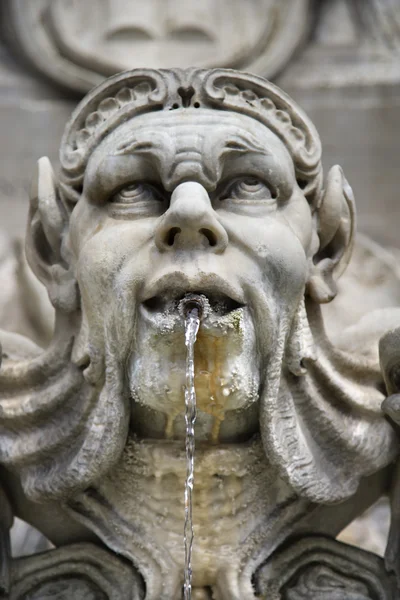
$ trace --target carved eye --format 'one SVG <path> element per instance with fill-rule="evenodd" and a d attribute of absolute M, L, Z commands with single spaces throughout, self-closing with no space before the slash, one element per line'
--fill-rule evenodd
<path fill-rule="evenodd" d="M 227 200 L 240 201 L 252 203 L 255 202 L 262 202 L 274 199 L 277 197 L 272 190 L 262 181 L 256 177 L 248 176 L 246 177 L 238 178 L 228 184 L 224 189 L 220 197 L 220 201 Z"/>
<path fill-rule="evenodd" d="M 135 183 L 124 187 L 121 189 L 110 198 L 110 202 L 116 204 L 123 204 L 128 205 L 152 201 L 162 202 L 163 198 L 161 192 L 151 185 L 146 183 Z"/>

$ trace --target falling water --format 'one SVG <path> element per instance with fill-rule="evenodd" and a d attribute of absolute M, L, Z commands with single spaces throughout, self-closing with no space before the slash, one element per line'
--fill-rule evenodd
<path fill-rule="evenodd" d="M 184 538 L 185 557 L 184 578 L 184 600 L 191 600 L 192 592 L 192 551 L 194 534 L 193 531 L 193 522 L 192 499 L 194 480 L 194 463 L 195 445 L 194 426 L 196 418 L 196 397 L 194 381 L 194 348 L 200 324 L 201 312 L 201 306 L 191 300 L 187 304 L 184 308 L 185 316 L 185 344 L 187 349 L 186 366 L 185 411 L 186 439 L 186 475 L 184 501 L 185 505 Z"/>

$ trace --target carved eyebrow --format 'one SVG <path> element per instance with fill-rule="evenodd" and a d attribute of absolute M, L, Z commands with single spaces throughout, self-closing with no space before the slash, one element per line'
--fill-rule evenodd
<path fill-rule="evenodd" d="M 130 140 L 124 142 L 118 146 L 115 152 L 115 155 L 125 155 L 135 153 L 148 152 L 156 148 L 156 145 L 151 141 L 144 141 Z"/>
<path fill-rule="evenodd" d="M 234 131 L 229 133 L 221 145 L 219 144 L 215 147 L 214 162 L 216 173 L 205 161 L 202 165 L 203 175 L 209 180 L 210 184 L 215 178 L 219 178 L 222 165 L 221 160 L 228 155 L 239 155 L 249 153 L 254 153 L 266 156 L 272 156 L 272 152 L 258 141 L 257 137 L 247 132 Z M 160 153 L 160 137 L 156 136 L 157 139 L 149 140 L 140 140 L 131 138 L 119 144 L 113 154 L 115 156 L 123 156 L 135 154 L 152 154 L 158 165 L 160 172 L 165 171 L 162 167 Z M 175 159 L 179 160 L 179 165 L 185 163 L 189 164 L 194 161 L 202 159 L 204 139 L 202 139 L 201 148 L 190 146 L 183 147 L 175 151 Z M 171 179 L 177 166 L 173 160 L 165 174 L 167 180 Z M 170 137 L 164 133 L 161 139 Z"/>
<path fill-rule="evenodd" d="M 271 155 L 271 152 L 258 142 L 258 140 L 253 136 L 247 135 L 246 137 L 239 134 L 234 134 L 236 135 L 232 136 L 226 141 L 221 149 L 220 156 L 222 156 L 229 152 L 245 153 L 246 152 L 254 152 L 261 153 L 267 155 Z"/>
<path fill-rule="evenodd" d="M 224 144 L 219 154 L 219 158 L 230 152 L 244 153 L 247 152 L 255 152 L 267 155 L 272 155 L 264 146 L 262 146 L 254 136 L 247 135 L 246 137 L 236 133 L 235 135 L 230 137 Z M 128 140 L 118 146 L 115 153 L 117 155 L 123 155 L 135 153 L 148 152 L 156 149 L 156 145 L 151 141 L 146 141 Z"/>

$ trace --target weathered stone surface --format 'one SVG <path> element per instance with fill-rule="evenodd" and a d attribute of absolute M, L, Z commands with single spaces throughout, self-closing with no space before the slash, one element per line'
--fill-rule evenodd
<path fill-rule="evenodd" d="M 308 598 L 361 600 L 369 600 L 383 598 L 396 599 L 398 594 L 395 585 L 384 569 L 383 561 L 374 555 L 345 546 L 338 542 L 324 538 L 311 537 L 297 541 L 276 554 L 260 571 L 258 579 L 258 588 L 261 592 L 261 597 L 268 598 L 272 600 L 307 600 Z"/>
<path fill-rule="evenodd" d="M 335 0 L 321 4 L 313 33 L 303 52 L 297 51 L 291 62 L 287 62 L 293 50 L 302 39 L 307 27 L 305 21 L 295 17 L 299 26 L 288 48 L 288 53 L 278 57 L 285 69 L 278 80 L 307 111 L 321 134 L 324 150 L 323 163 L 327 168 L 339 160 L 354 188 L 357 200 L 359 228 L 383 244 L 398 247 L 399 212 L 397 174 L 397 157 L 399 113 L 398 0 L 348 2 Z M 23 236 L 27 218 L 30 183 L 37 157 L 48 154 L 57 168 L 58 146 L 64 124 L 76 101 L 46 83 L 0 46 L 0 124 L 3 142 L 0 151 L 0 225 L 6 229 L 8 238 L 2 238 L 0 273 L 2 281 L 11 282 L 0 290 L 0 326 L 28 335 L 41 345 L 46 344 L 52 329 L 53 311 L 41 289 L 29 275 L 18 246 L 12 241 L 13 235 Z M 381 327 L 382 313 L 366 319 L 360 327 L 351 326 L 372 309 L 397 306 L 398 288 L 396 259 L 361 239 L 349 269 L 339 282 L 339 296 L 324 312 L 331 337 L 344 348 L 377 357 L 376 333 Z M 372 522 L 370 538 L 365 538 L 365 518 L 344 532 L 345 540 L 382 554 L 386 539 L 386 527 L 381 527 L 380 509 L 367 518 Z M 83 35 L 80 41 L 80 57 L 88 50 L 89 61 L 100 57 L 99 47 Z M 72 15 L 60 38 L 68 44 L 77 22 Z M 62 70 L 57 67 L 53 73 L 60 83 L 68 83 Z M 124 44 L 125 31 L 116 31 L 114 41 Z M 102 37 L 103 48 L 111 49 L 112 37 Z M 54 14 L 63 10 L 62 2 L 54 2 Z M 260 63 L 264 74 L 270 74 L 267 55 L 267 63 Z M 350 327 L 342 337 L 337 330 Z M 208 597 L 208 592 L 197 590 L 196 594 Z M 200 38 L 191 48 L 197 51 Z M 112 57 L 103 53 L 101 61 Z M 279 61 L 271 64 L 273 68 L 279 68 Z M 115 20 L 122 4 L 118 3 Z M 350 305 L 351 297 L 359 299 Z M 357 276 L 360 267 L 363 277 Z M 54 70 L 55 62 L 49 65 Z"/>
<path fill-rule="evenodd" d="M 186 357 L 179 303 L 189 292 L 206 297 L 195 359 L 198 446 L 195 466 L 193 580 L 197 597 L 217 596 L 220 600 L 254 600 L 255 587 L 270 598 L 304 598 L 311 593 L 334 597 L 394 600 L 398 522 L 393 518 L 387 561 L 333 540 L 344 528 L 389 491 L 399 450 L 397 432 L 382 413 L 381 402 L 397 423 L 395 393 L 396 343 L 392 363 L 381 356 L 382 375 L 376 349 L 379 337 L 398 322 L 398 273 L 392 256 L 364 239 L 358 247 L 353 271 L 336 286 L 351 257 L 356 228 L 353 193 L 340 167 L 334 166 L 323 179 L 320 142 L 312 122 L 288 96 L 262 78 L 229 70 L 188 71 L 135 70 L 110 79 L 85 97 L 68 122 L 61 146 L 59 174 L 55 174 L 47 157 L 40 160 L 31 190 L 26 247 L 31 269 L 46 287 L 56 314 L 55 334 L 45 351 L 23 337 L 3 333 L 3 363 L 0 373 L 0 457 L 2 482 L 14 514 L 37 527 L 58 549 L 21 560 L 5 557 L 11 566 L 10 598 L 69 593 L 122 600 L 141 597 L 143 576 L 147 600 L 168 600 L 181 596 L 183 557 L 182 535 L 185 464 L 182 389 Z M 357 298 L 345 299 L 348 287 L 361 297 L 369 291 L 369 304 L 348 315 L 351 338 L 333 312 L 325 314 L 340 329 L 335 348 L 325 335 L 320 305 L 338 298 L 338 315 Z M 373 327 L 364 327 L 365 319 L 378 304 L 382 314 Z M 392 515 L 397 516 L 397 483 L 392 492 Z M 86 544 L 95 539 L 102 548 L 88 552 Z M 7 538 L 9 525 L 1 527 L 2 540 Z M 133 583 L 123 588 L 130 575 Z"/>
<path fill-rule="evenodd" d="M 14 580 L 10 600 L 80 600 L 142 600 L 144 595 L 143 585 L 134 568 L 126 562 L 105 550 L 89 544 L 82 544 L 35 555 L 35 557 L 21 558 L 14 562 Z"/>

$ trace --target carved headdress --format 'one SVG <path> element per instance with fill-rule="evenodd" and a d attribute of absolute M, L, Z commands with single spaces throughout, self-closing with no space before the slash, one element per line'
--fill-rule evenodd
<path fill-rule="evenodd" d="M 321 146 L 317 131 L 307 116 L 288 95 L 268 81 L 258 76 L 225 69 L 206 70 L 198 69 L 183 70 L 179 69 L 162 70 L 138 69 L 116 75 L 91 91 L 77 107 L 67 125 L 62 142 L 60 156 L 62 169 L 61 175 L 65 193 L 71 202 L 78 200 L 88 159 L 93 151 L 104 138 L 120 124 L 142 113 L 168 110 L 208 108 L 238 112 L 249 116 L 263 123 L 283 141 L 293 160 L 297 179 L 312 207 L 318 206 L 322 183 Z"/>

